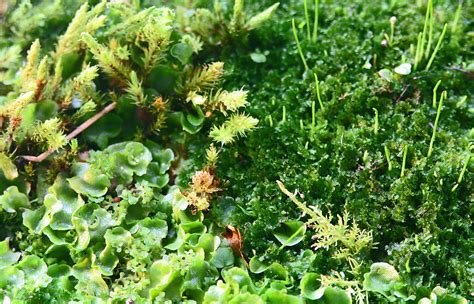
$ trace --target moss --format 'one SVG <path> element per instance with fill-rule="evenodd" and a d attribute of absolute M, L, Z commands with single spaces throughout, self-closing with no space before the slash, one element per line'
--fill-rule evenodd
<path fill-rule="evenodd" d="M 447 22 L 449 29 L 429 71 L 423 71 L 429 59 L 423 58 L 416 71 L 413 65 L 418 34 L 423 30 L 426 1 L 320 1 L 317 42 L 307 40 L 303 0 L 283 0 L 272 20 L 252 31 L 236 30 L 243 17 L 232 21 L 233 0 L 220 0 L 222 16 L 214 10 L 212 28 L 206 33 L 187 27 L 189 20 L 178 20 L 168 42 L 180 46 L 154 59 L 158 62 L 152 70 L 145 67 L 141 59 L 146 51 L 151 52 L 145 40 L 136 46 L 122 26 L 134 12 L 134 5 L 140 2 L 143 8 L 161 4 L 173 8 L 188 4 L 189 13 L 198 8 L 215 9 L 214 1 L 131 1 L 108 12 L 107 24 L 94 35 L 101 44 L 89 39 L 98 65 L 108 67 L 110 76 L 122 67 L 126 73 L 113 79 L 101 72 L 81 94 L 95 93 L 100 106 L 110 99 L 118 103 L 116 111 L 103 118 L 79 137 L 80 151 L 105 147 L 121 141 L 158 142 L 160 146 L 171 148 L 176 156 L 170 168 L 169 183 L 185 189 L 195 172 L 206 167 L 205 151 L 211 142 L 207 135 L 218 125 L 224 126 L 229 117 L 215 113 L 191 104 L 189 90 L 203 98 L 218 95 L 208 85 L 222 79 L 223 92 L 248 91 L 246 112 L 260 122 L 246 138 L 232 137 L 223 142 L 235 142 L 220 148 L 215 172 L 223 189 L 210 204 L 210 211 L 203 215 L 210 231 L 220 237 L 223 227 L 230 225 L 238 228 L 243 237 L 243 254 L 249 258 L 256 256 L 263 261 L 282 263 L 296 283 L 306 271 L 329 276 L 341 271 L 350 279 L 361 281 L 372 263 L 385 261 L 396 267 L 411 292 L 421 298 L 438 284 L 472 299 L 473 195 L 473 162 L 464 165 L 472 152 L 474 122 L 472 76 L 473 24 L 474 6 L 465 0 L 455 31 L 453 27 L 458 1 L 435 1 L 434 42 Z M 308 254 L 312 233 L 309 228 L 303 241 L 282 251 L 272 232 L 284 222 L 306 219 L 299 209 L 277 188 L 276 180 L 281 180 L 288 189 L 296 189 L 307 204 L 336 215 L 347 211 L 351 219 L 363 229 L 372 230 L 375 248 L 357 254 L 361 273 L 354 273 L 348 263 L 334 257 L 335 248 L 322 248 Z M 81 1 L 67 2 L 65 11 L 48 9 L 56 1 L 45 1 L 26 11 L 19 3 L 18 18 L 12 13 L 0 27 L 1 47 L 20 48 L 25 56 L 30 44 L 39 37 L 44 54 L 53 50 L 58 37 L 67 27 Z M 0 191 L 14 185 L 34 199 L 38 208 L 58 172 L 70 173 L 69 166 L 76 155 L 72 152 L 50 165 L 33 166 L 20 159 L 15 161 L 21 176 L 11 182 L 0 173 Z M 12 70 L 21 68 L 23 58 L 17 57 L 0 64 L 0 106 L 20 95 L 15 89 Z M 29 120 L 42 121 L 58 114 L 67 127 L 91 118 L 93 109 L 78 110 L 59 103 L 50 114 L 37 115 Z M 87 69 L 86 64 L 94 61 L 81 45 L 81 54 L 65 54 L 62 71 L 54 71 L 66 80 Z M 206 64 L 225 62 L 225 71 L 202 88 L 192 85 L 192 75 L 204 75 Z M 438 98 L 444 90 L 448 96 L 440 110 L 439 123 L 431 157 L 428 152 L 437 110 L 432 104 L 433 89 L 439 80 Z M 0 213 L 0 224 L 6 223 L 2 239 L 25 229 L 17 218 Z M 30 236 L 11 241 L 33 252 L 44 252 L 48 247 L 38 238 Z M 246 1 L 245 14 L 250 18 L 273 4 L 274 0 Z M 302 64 L 291 29 L 293 17 L 308 69 Z M 412 63 L 409 75 L 399 75 L 393 70 L 403 63 Z M 15 153 L 39 150 L 33 143 L 26 141 Z M 203 47 L 198 53 L 182 44 L 185 38 Z M 396 16 L 393 41 L 384 41 L 391 36 L 391 16 Z M 314 74 L 318 76 L 322 110 L 317 95 Z M 289 293 L 299 294 L 297 283 L 287 286 Z M 109 58 L 128 64 L 109 67 Z M 383 298 L 371 295 L 372 302 L 385 303 Z M 73 88 L 73 82 L 64 85 L 62 94 Z M 135 216 L 155 211 L 137 209 Z M 110 194 L 114 194 L 117 180 L 112 180 Z M 37 102 L 32 108 L 39 108 L 50 100 Z M 117 208 L 113 210 L 123 216 L 128 211 Z M 251 274 L 257 282 L 265 275 Z M 144 73 L 133 73 L 126 79 L 132 68 Z M 111 36 L 119 40 L 108 45 Z M 179 232 L 170 231 L 170 237 Z"/>
<path fill-rule="evenodd" d="M 317 44 L 303 39 L 302 46 L 310 69 L 318 73 L 325 110 L 316 109 L 316 131 L 311 132 L 311 101 L 315 100 L 314 80 L 304 70 L 290 32 L 291 26 L 287 16 L 297 16 L 297 22 L 303 22 L 303 7 L 295 1 L 282 6 L 272 26 L 264 27 L 257 32 L 258 38 L 250 37 L 249 50 L 269 51 L 266 63 L 252 63 L 250 56 L 230 56 L 227 63 L 239 72 L 228 81 L 249 83 L 253 103 L 247 110 L 262 121 L 260 129 L 251 135 L 245 145 L 239 147 L 238 158 L 234 152 L 224 155 L 220 168 L 232 185 L 227 194 L 237 198 L 240 207 L 239 226 L 244 227 L 246 253 L 256 250 L 260 254 L 272 252 L 275 241 L 270 234 L 278 223 L 301 217 L 293 204 L 277 191 L 276 179 L 282 180 L 289 189 L 295 189 L 304 194 L 306 201 L 338 214 L 347 209 L 352 218 L 365 228 L 372 229 L 377 246 L 366 258 L 373 261 L 388 260 L 403 270 L 405 263 L 420 270 L 402 273 L 416 281 L 431 285 L 453 283 L 465 294 L 473 286 L 465 269 L 469 263 L 469 248 L 472 244 L 471 213 L 473 177 L 471 173 L 464 177 L 461 188 L 451 191 L 462 168 L 464 158 L 472 141 L 469 133 L 473 127 L 473 115 L 467 104 L 457 104 L 463 96 L 472 96 L 471 76 L 448 68 L 468 65 L 467 51 L 474 45 L 467 35 L 449 35 L 429 72 L 414 72 L 389 84 L 378 77 L 377 71 L 383 68 L 395 68 L 407 56 L 423 21 L 423 9 L 413 4 L 398 2 L 392 7 L 386 3 L 351 2 L 342 7 L 340 3 L 323 2 L 320 11 L 320 24 Z M 426 158 L 436 112 L 431 106 L 432 90 L 438 78 L 442 80 L 443 89 L 448 91 L 449 98 L 443 106 L 433 156 Z M 429 235 L 431 240 L 422 247 L 437 246 L 443 250 L 435 254 L 417 252 L 416 257 L 407 262 L 407 254 L 411 249 L 409 243 L 418 234 Z M 434 29 L 440 30 L 442 23 L 451 21 L 456 3 L 437 4 L 438 19 Z M 395 47 L 382 47 L 383 33 L 390 30 L 389 17 L 396 14 Z M 408 144 L 406 174 L 400 178 L 403 149 Z M 379 133 L 373 133 L 374 107 L 379 111 Z M 462 28 L 472 23 L 465 18 L 473 8 L 466 4 L 461 23 Z M 383 146 L 389 147 L 393 168 L 389 172 Z M 287 119 L 281 124 L 281 109 L 285 104 Z M 268 114 L 276 122 L 272 127 L 267 120 Z M 441 237 L 448 231 L 458 237 Z M 279 260 L 289 259 L 287 254 L 280 254 Z M 372 63 L 370 68 L 363 67 L 366 62 Z M 298 254 L 300 247 L 295 247 L 294 254 Z M 299 127 L 303 120 L 304 130 Z"/>

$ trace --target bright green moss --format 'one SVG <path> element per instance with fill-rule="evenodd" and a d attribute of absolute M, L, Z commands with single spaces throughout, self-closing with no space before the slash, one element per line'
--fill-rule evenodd
<path fill-rule="evenodd" d="M 2 249 L 0 253 L 1 293 L 28 302 L 100 301 L 175 302 L 269 303 L 340 302 L 366 303 L 366 290 L 371 303 L 425 301 L 429 298 L 466 303 L 456 293 L 472 301 L 472 258 L 473 118 L 472 103 L 472 4 L 465 0 L 460 10 L 457 1 L 435 1 L 432 6 L 423 1 L 283 1 L 279 6 L 272 1 L 130 1 L 120 4 L 91 3 L 82 8 L 68 27 L 80 3 L 63 1 L 64 9 L 56 9 L 56 0 L 32 4 L 19 1 L 0 27 L 0 140 L 0 196 L 4 201 L 0 213 Z M 278 187 L 275 180 L 281 180 L 289 190 L 297 190 L 296 198 L 333 217 L 330 245 L 315 250 L 311 245 L 320 243 L 321 229 L 312 229 L 310 220 Z M 219 180 L 219 188 L 202 212 L 191 208 L 184 194 L 195 172 L 206 170 Z M 374 244 L 344 255 L 346 237 L 337 238 L 337 216 L 346 213 L 349 220 L 371 235 Z M 64 144 L 65 135 L 109 104 L 114 109 L 85 130 L 74 143 Z M 46 148 L 60 148 L 57 153 L 38 164 L 21 159 L 20 155 L 41 153 Z M 438 93 L 448 92 L 439 113 L 432 100 L 435 85 Z M 241 232 L 243 249 L 229 239 L 229 225 Z M 215 141 L 215 154 L 211 162 L 205 157 L 211 141 Z M 292 18 L 301 49 L 297 48 L 292 27 Z M 425 18 L 432 8 L 434 13 L 424 30 Z M 312 14 L 315 3 L 319 4 L 316 23 Z M 445 35 L 436 46 L 445 23 Z M 49 128 L 34 136 L 40 126 Z M 37 283 L 27 277 L 33 273 Z M 195 188 L 209 189 L 198 183 Z M 21 250 L 23 259 L 15 259 Z M 249 261 L 248 271 L 243 258 Z"/>

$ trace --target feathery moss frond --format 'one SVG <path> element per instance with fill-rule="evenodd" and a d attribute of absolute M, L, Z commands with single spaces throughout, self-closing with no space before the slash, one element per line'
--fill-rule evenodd
<path fill-rule="evenodd" d="M 83 69 L 79 75 L 74 78 L 74 82 L 77 87 L 85 86 L 89 87 L 91 86 L 93 81 L 98 75 L 98 67 L 96 66 L 87 66 L 87 67 Z"/>
<path fill-rule="evenodd" d="M 17 98 L 14 100 L 9 102 L 4 105 L 0 106 L 0 116 L 3 116 L 8 117 L 11 119 L 20 116 L 21 112 L 29 103 L 33 101 L 34 97 L 34 91 L 30 91 L 22 94 Z"/>
<path fill-rule="evenodd" d="M 194 92 L 189 92 L 187 101 L 192 101 L 196 105 L 201 105 L 207 110 L 211 111 L 218 110 L 226 116 L 228 111 L 231 112 L 235 112 L 240 108 L 245 107 L 248 103 L 247 99 L 248 91 L 246 91 L 241 89 L 239 90 L 229 92 L 225 90 L 219 90 L 214 94 L 210 93 L 209 95 L 201 95 Z"/>
<path fill-rule="evenodd" d="M 220 127 L 214 126 L 210 132 L 210 136 L 214 141 L 219 142 L 223 145 L 234 142 L 239 136 L 245 136 L 246 133 L 254 128 L 258 123 L 258 119 L 248 116 L 244 114 L 237 113 L 229 117 Z"/>
<path fill-rule="evenodd" d="M 76 91 L 81 95 L 82 100 L 87 100 L 91 98 L 94 94 L 95 89 L 95 85 L 93 81 L 98 75 L 98 66 L 88 66 L 82 70 L 80 74 L 73 79 L 74 89 Z"/>
<path fill-rule="evenodd" d="M 211 143 L 210 147 L 207 149 L 206 150 L 206 158 L 207 166 L 214 168 L 216 165 L 217 161 L 219 157 L 219 150 L 218 152 L 214 145 L 214 144 Z"/>
<path fill-rule="evenodd" d="M 136 105 L 143 107 L 145 106 L 146 97 L 143 92 L 142 85 L 135 71 L 130 72 L 130 79 L 127 83 L 127 87 L 125 90 Z"/>
<path fill-rule="evenodd" d="M 211 129 L 209 136 L 216 142 L 218 142 L 222 144 L 223 145 L 231 143 L 235 141 L 236 137 L 236 133 L 231 129 L 224 124 L 219 127 L 215 126 Z"/>
<path fill-rule="evenodd" d="M 104 46 L 99 43 L 88 33 L 82 33 L 82 39 L 86 44 L 96 60 L 103 71 L 115 80 L 121 84 L 125 85 L 128 78 L 130 74 L 129 67 L 124 64 L 112 50 Z"/>
<path fill-rule="evenodd" d="M 23 90 L 24 89 L 31 87 L 31 83 L 34 82 L 34 78 L 37 72 L 37 63 L 40 53 L 41 49 L 41 45 L 39 39 L 36 39 L 31 46 L 27 54 L 27 58 L 25 66 L 21 69 L 20 79 Z"/>
<path fill-rule="evenodd" d="M 204 44 L 203 43 L 200 37 L 192 33 L 190 34 L 186 34 L 182 36 L 181 41 L 183 43 L 189 45 L 195 54 L 199 53 L 202 49 Z"/>
<path fill-rule="evenodd" d="M 235 0 L 233 10 L 233 14 L 231 19 L 229 28 L 231 33 L 237 33 L 242 30 L 244 25 L 245 19 L 245 14 L 243 10 L 244 4 L 244 0 Z"/>
<path fill-rule="evenodd" d="M 174 17 L 173 13 L 169 10 L 165 9 L 154 10 L 155 14 L 152 14 L 147 20 L 143 20 L 143 26 L 136 35 L 135 44 L 141 48 L 144 54 L 143 59 L 143 65 L 145 73 L 147 73 L 158 64 L 165 54 L 164 52 L 169 44 L 171 34 L 172 24 Z"/>
<path fill-rule="evenodd" d="M 295 195 L 288 191 L 280 181 L 277 181 L 280 190 L 292 200 L 305 214 L 309 215 L 308 225 L 315 230 L 315 234 L 312 238 L 316 241 L 313 245 L 316 249 L 333 247 L 337 247 L 336 257 L 340 258 L 351 259 L 363 250 L 370 248 L 373 244 L 372 232 L 360 229 L 356 223 L 349 224 L 349 216 L 346 210 L 342 217 L 337 215 L 337 224 L 332 224 L 333 217 L 329 211 L 329 215 L 324 215 L 320 209 L 314 206 L 308 207 L 297 199 Z"/>
<path fill-rule="evenodd" d="M 223 74 L 224 68 L 224 62 L 214 62 L 202 68 L 198 68 L 191 72 L 190 78 L 184 78 L 180 86 L 179 91 L 183 93 L 186 92 L 196 91 L 197 92 L 202 91 L 208 89 L 212 89 L 221 79 Z"/>
<path fill-rule="evenodd" d="M 242 89 L 230 92 L 223 91 L 223 93 L 221 97 L 222 103 L 224 106 L 226 110 L 231 111 L 233 112 L 242 107 L 244 107 L 248 104 L 247 99 L 248 91 L 246 91 Z"/>
<path fill-rule="evenodd" d="M 48 71 L 49 66 L 48 61 L 49 59 L 47 55 L 43 57 L 38 66 L 37 74 L 36 79 L 38 81 L 46 81 L 46 80 L 48 77 L 49 72 Z"/>
<path fill-rule="evenodd" d="M 251 31 L 259 27 L 265 22 L 270 19 L 275 12 L 278 8 L 280 4 L 281 3 L 277 2 L 260 13 L 254 16 L 248 20 L 245 26 L 247 30 Z"/>
<path fill-rule="evenodd" d="M 94 101 L 90 100 L 86 102 L 72 115 L 71 119 L 76 122 L 80 120 L 79 119 L 83 118 L 85 115 L 96 112 L 97 108 L 97 104 Z"/>
<path fill-rule="evenodd" d="M 93 10 L 88 11 L 89 6 L 86 2 L 79 8 L 64 34 L 59 38 L 54 56 L 57 59 L 65 54 L 77 51 L 80 45 L 82 33 L 94 33 L 99 28 L 105 25 L 106 17 L 104 16 L 98 16 L 105 10 L 106 2 L 107 1 L 103 0 L 92 9 Z"/>
<path fill-rule="evenodd" d="M 40 123 L 34 127 L 32 134 L 33 140 L 40 143 L 46 143 L 48 150 L 56 151 L 66 145 L 68 141 L 66 137 L 63 133 L 61 127 L 61 121 L 57 118 L 52 118 Z"/>

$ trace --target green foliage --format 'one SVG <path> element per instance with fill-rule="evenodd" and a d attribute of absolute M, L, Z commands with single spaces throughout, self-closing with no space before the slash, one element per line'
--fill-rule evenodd
<path fill-rule="evenodd" d="M 250 1 L 230 0 L 120 1 L 24 0 L 0 4 L 0 254 L 0 301 L 18 303 L 379 303 L 466 303 L 472 299 L 472 169 L 473 117 L 470 55 L 473 41 L 469 32 L 473 8 L 469 2 L 352 1 L 343 5 L 335 1 Z M 275 181 L 282 180 L 294 193 L 276 186 Z"/>
<path fill-rule="evenodd" d="M 6 155 L 4 153 L 0 153 L 0 169 L 2 170 L 3 174 L 8 180 L 12 180 L 18 177 L 18 172 L 17 168 L 10 158 Z"/>
<path fill-rule="evenodd" d="M 194 8 L 192 3 L 177 6 L 176 10 L 177 18 L 180 26 L 184 32 L 190 32 L 201 40 L 216 45 L 233 41 L 237 43 L 247 36 L 249 32 L 258 28 L 268 21 L 279 7 L 279 3 L 275 3 L 250 17 L 245 9 L 243 0 L 235 0 L 233 4 L 228 3 L 227 8 L 233 7 L 231 11 L 218 2 L 215 3 L 212 10 L 205 8 Z M 228 14 L 231 18 L 226 18 Z"/>
<path fill-rule="evenodd" d="M 305 234 L 306 230 L 306 225 L 299 221 L 288 221 L 290 222 L 285 222 L 273 232 L 274 235 L 282 245 L 280 249 L 286 246 L 293 246 L 299 243 L 303 238 Z"/>
<path fill-rule="evenodd" d="M 11 213 L 18 212 L 22 208 L 30 207 L 30 203 L 28 198 L 25 194 L 20 192 L 16 186 L 11 186 L 6 189 L 0 197 L 0 204 L 1 208 L 7 212 Z"/>
<path fill-rule="evenodd" d="M 211 129 L 210 133 L 210 137 L 215 141 L 221 143 L 222 145 L 231 143 L 235 141 L 238 136 L 245 136 L 246 133 L 256 127 L 258 120 L 252 117 L 250 117 L 244 114 L 233 114 L 219 127 L 215 126 Z"/>
<path fill-rule="evenodd" d="M 64 34 L 59 37 L 54 57 L 59 58 L 64 55 L 78 51 L 80 48 L 81 37 L 82 33 L 94 33 L 96 30 L 105 25 L 106 19 L 105 15 L 101 15 L 105 9 L 106 5 L 106 1 L 102 1 L 90 10 L 88 4 L 84 3 L 77 11 L 74 17 L 69 24 Z"/>
<path fill-rule="evenodd" d="M 373 263 L 370 268 L 370 272 L 364 275 L 364 280 L 363 285 L 365 290 L 377 292 L 387 297 L 390 302 L 393 302 L 410 299 L 406 295 L 406 291 L 403 291 L 404 287 L 401 281 L 401 279 L 398 273 L 393 266 L 385 263 Z"/>
<path fill-rule="evenodd" d="M 372 246 L 373 241 L 371 232 L 360 229 L 356 223 L 348 224 L 348 215 L 347 210 L 342 217 L 340 216 L 337 217 L 337 224 L 332 224 L 333 218 L 330 212 L 326 217 L 319 208 L 313 206 L 309 208 L 305 206 L 305 204 L 298 201 L 295 195 L 288 191 L 280 181 L 277 181 L 279 187 L 304 213 L 310 216 L 307 224 L 316 231 L 313 238 L 317 241 L 312 245 L 317 248 L 341 247 L 335 253 L 335 257 L 347 259 L 350 264 L 353 271 L 358 271 L 358 262 L 354 257 L 364 250 Z"/>
<path fill-rule="evenodd" d="M 82 33 L 81 36 L 82 40 L 85 43 L 103 71 L 116 81 L 124 85 L 124 80 L 128 78 L 130 73 L 129 68 L 114 51 L 103 45 L 97 42 L 90 34 L 86 33 Z"/>
<path fill-rule="evenodd" d="M 52 150 L 55 151 L 65 146 L 67 142 L 66 136 L 61 132 L 60 120 L 57 118 L 53 118 L 45 121 L 37 125 L 32 132 L 33 134 L 33 140 L 39 143 L 45 143 L 48 150 Z"/>

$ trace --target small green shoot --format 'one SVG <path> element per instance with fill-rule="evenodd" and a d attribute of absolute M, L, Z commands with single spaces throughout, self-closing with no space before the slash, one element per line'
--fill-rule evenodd
<path fill-rule="evenodd" d="M 438 105 L 437 114 L 435 120 L 434 126 L 433 128 L 433 132 L 430 143 L 427 157 L 429 158 L 431 156 L 436 135 L 439 119 L 444 99 L 447 99 L 447 92 L 445 91 L 443 91 L 441 95 L 440 100 Z"/>
<path fill-rule="evenodd" d="M 375 108 L 373 108 L 373 110 L 375 114 L 374 130 L 374 134 L 378 134 L 379 126 L 379 121 L 378 110 Z"/>
<path fill-rule="evenodd" d="M 322 110 L 323 108 L 324 110 L 324 107 L 321 99 L 319 86 L 319 82 L 318 77 L 316 73 L 314 73 L 315 81 L 315 85 L 317 97 L 319 104 Z"/>
<path fill-rule="evenodd" d="M 414 70 L 416 70 L 418 66 L 418 64 L 421 59 L 420 56 L 421 58 L 420 54 L 422 54 L 422 33 L 419 33 L 418 36 L 417 40 L 417 44 L 415 56 Z"/>
<path fill-rule="evenodd" d="M 432 0 L 428 0 L 427 8 L 425 16 L 425 20 L 423 28 L 421 44 L 421 47 L 419 57 L 420 61 L 423 56 L 426 38 L 428 27 L 429 22 L 430 24 L 430 20 L 432 5 Z"/>
<path fill-rule="evenodd" d="M 315 118 L 316 114 L 315 105 L 315 101 L 312 101 L 311 108 L 312 114 L 312 118 L 311 129 L 314 130 L 315 126 Z"/>
<path fill-rule="evenodd" d="M 270 127 L 273 127 L 273 122 L 272 115 L 271 114 L 267 116 L 267 118 L 269 122 Z"/>
<path fill-rule="evenodd" d="M 453 187 L 451 190 L 453 192 L 457 189 L 460 183 L 461 183 L 466 170 L 471 158 L 472 154 L 470 153 L 469 153 L 466 158 L 464 162 L 464 164 L 460 174 L 458 178 L 457 182 Z"/>
<path fill-rule="evenodd" d="M 392 16 L 390 19 L 390 24 L 391 30 L 389 42 L 390 45 L 393 45 L 394 40 L 394 36 L 395 26 L 397 19 L 395 16 Z"/>
<path fill-rule="evenodd" d="M 281 122 L 283 123 L 286 122 L 286 107 L 287 106 L 283 105 L 282 110 L 282 118 Z"/>
<path fill-rule="evenodd" d="M 303 130 L 304 128 L 304 124 L 302 119 L 299 120 L 300 125 L 300 129 Z"/>
<path fill-rule="evenodd" d="M 319 0 L 315 0 L 314 15 L 314 22 L 312 40 L 314 44 L 317 40 L 317 36 L 319 19 Z"/>
<path fill-rule="evenodd" d="M 297 35 L 297 31 L 295 23 L 295 19 L 293 17 L 292 22 L 292 27 L 294 38 L 296 42 L 298 51 L 305 68 L 305 70 L 309 70 L 307 63 L 302 51 L 301 45 L 299 39 Z"/>
<path fill-rule="evenodd" d="M 432 101 L 433 108 L 436 108 L 437 100 L 437 90 L 440 84 L 441 84 L 441 80 L 439 80 L 436 84 L 433 90 L 433 103 Z"/>
<path fill-rule="evenodd" d="M 451 25 L 451 31 L 453 34 L 457 32 L 457 28 L 462 11 L 462 1 L 460 1 L 456 11 L 455 16 Z"/>
<path fill-rule="evenodd" d="M 311 31 L 309 19 L 309 13 L 308 9 L 307 0 L 304 0 L 304 6 L 305 16 L 307 32 L 307 39 L 310 40 L 311 38 Z"/>
<path fill-rule="evenodd" d="M 428 58 L 429 56 L 430 51 L 432 42 L 433 34 L 434 23 L 433 6 L 432 0 L 431 0 L 428 2 L 428 6 L 427 11 L 429 11 L 429 25 L 428 38 L 428 42 L 427 47 L 425 51 L 425 58 Z"/>
<path fill-rule="evenodd" d="M 400 177 L 404 177 L 405 173 L 406 164 L 406 160 L 408 149 L 408 145 L 405 145 L 403 153 L 403 156 L 402 165 Z"/>
<path fill-rule="evenodd" d="M 447 24 L 445 24 L 443 28 L 442 32 L 439 38 L 435 48 L 427 65 L 425 69 L 425 71 L 428 71 L 430 68 L 435 58 L 435 57 L 441 46 L 441 44 L 444 38 L 447 28 Z"/>
<path fill-rule="evenodd" d="M 390 158 L 390 152 L 387 146 L 384 146 L 385 155 L 387 160 L 388 166 L 388 171 L 391 171 L 393 167 L 392 168 L 392 164 Z"/>

